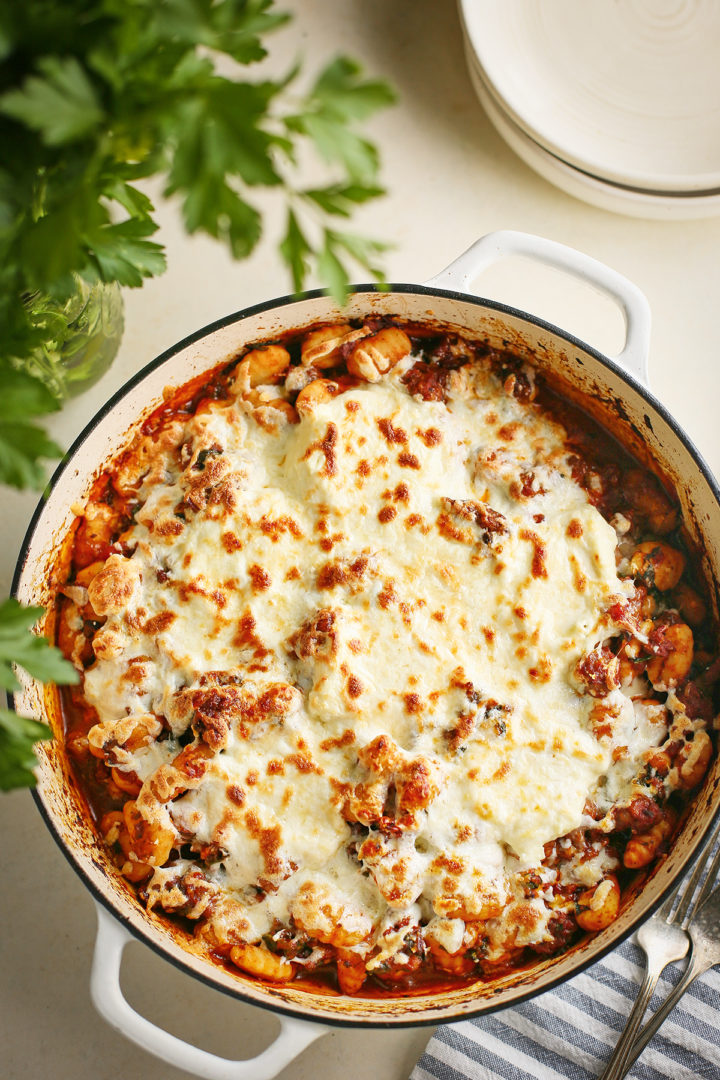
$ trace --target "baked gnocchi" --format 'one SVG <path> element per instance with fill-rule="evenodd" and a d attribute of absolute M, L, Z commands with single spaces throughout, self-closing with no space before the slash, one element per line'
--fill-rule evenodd
<path fill-rule="evenodd" d="M 262 980 L 322 979 L 346 995 L 410 989 L 421 980 L 477 980 L 562 950 L 583 933 L 602 931 L 617 917 L 628 880 L 663 856 L 687 796 L 699 787 L 713 755 L 717 640 L 676 505 L 653 474 L 639 468 L 583 414 L 549 396 L 530 363 L 477 342 L 384 318 L 314 327 L 279 341 L 256 343 L 202 386 L 163 404 L 124 454 L 98 479 L 75 526 L 73 556 L 59 615 L 59 644 L 83 676 L 80 688 L 69 691 L 67 743 L 119 868 L 148 906 L 191 921 L 209 953 Z"/>

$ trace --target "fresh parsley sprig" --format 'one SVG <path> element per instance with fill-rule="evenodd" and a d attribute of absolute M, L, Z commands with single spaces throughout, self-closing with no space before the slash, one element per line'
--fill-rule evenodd
<path fill-rule="evenodd" d="M 226 243 L 235 259 L 254 252 L 264 224 L 253 197 L 258 188 L 276 189 L 286 201 L 287 225 L 279 249 L 297 292 L 315 271 L 338 302 L 347 298 L 352 265 L 361 267 L 381 283 L 383 245 L 335 227 L 338 219 L 349 219 L 355 207 L 381 196 L 378 150 L 357 129 L 376 111 L 395 100 L 388 83 L 366 78 L 352 58 L 332 58 L 305 93 L 297 91 L 298 67 L 275 78 L 248 79 L 224 74 L 230 61 L 237 73 L 267 57 L 266 37 L 289 20 L 270 0 L 28 0 L 0 7 L 0 243 L 0 482 L 14 487 L 43 489 L 45 462 L 63 454 L 37 421 L 59 405 L 38 374 L 43 368 L 31 359 L 46 345 L 59 352 L 72 330 L 62 312 L 79 279 L 135 287 L 165 269 L 164 249 L 155 239 L 154 207 L 137 181 L 164 176 L 164 194 L 177 197 L 188 233 L 201 231 Z M 44 639 L 29 633 L 41 612 L 9 601 L 0 606 L 0 688 L 17 689 L 12 662 L 41 680 L 72 681 L 78 675 Z M 0 709 L 0 788 L 31 782 L 32 742 L 48 734 L 37 722 Z M 303 185 L 299 160 L 310 147 L 327 168 L 327 184 L 312 188 Z"/>
<path fill-rule="evenodd" d="M 37 375 L 28 358 L 44 343 L 62 344 L 65 327 L 58 309 L 74 288 L 74 276 L 133 287 L 166 269 L 163 248 L 152 238 L 158 229 L 152 203 L 136 182 L 151 176 L 165 177 L 165 195 L 178 197 L 187 232 L 202 231 L 225 242 L 236 259 L 250 255 L 262 235 L 263 219 L 252 198 L 256 188 L 277 188 L 287 203 L 287 225 L 278 249 L 298 292 L 314 271 L 340 303 L 346 299 L 353 264 L 381 282 L 384 245 L 334 228 L 335 218 L 347 219 L 356 207 L 381 196 L 378 150 L 358 129 L 376 111 L 394 102 L 394 93 L 385 81 L 365 78 L 357 62 L 341 56 L 328 63 L 305 93 L 297 92 L 298 68 L 276 78 L 246 79 L 219 74 L 219 59 L 232 60 L 239 70 L 266 57 L 265 36 L 289 20 L 268 0 L 70 0 L 61 4 L 28 0 L 0 8 L 0 143 L 6 151 L 0 160 L 0 363 Z M 59 450 L 26 415 L 20 431 L 7 412 L 0 416 L 0 481 L 16 486 L 42 486 L 42 460 L 59 455 Z M 328 170 L 328 183 L 310 189 L 304 185 L 298 161 L 303 147 L 310 147 Z M 38 294 L 58 301 L 49 317 L 50 306 L 31 303 Z"/>
<path fill-rule="evenodd" d="M 52 681 L 61 684 L 77 683 L 78 675 L 74 668 L 46 638 L 34 634 L 30 631 L 44 611 L 41 607 L 23 607 L 15 599 L 9 599 L 0 605 L 0 687 L 9 691 L 19 690 L 21 686 L 12 665 L 19 665 L 30 675 L 44 682 Z M 6 709 L 0 709 L 0 790 L 31 784 L 34 780 L 32 769 L 37 763 L 32 747 L 37 741 L 51 738 L 51 732 L 46 725 Z"/>
<path fill-rule="evenodd" d="M 267 55 L 261 37 L 288 19 L 272 10 L 272 0 L 133 0 L 68 0 L 51 11 L 52 34 L 41 32 L 50 6 L 43 0 L 28 0 L 4 12 L 0 33 L 5 48 L 4 77 L 0 78 L 0 128 L 5 145 L 17 148 L 1 168 L 3 244 L 18 280 L 35 288 L 63 288 L 70 272 L 133 287 L 165 268 L 162 250 L 150 237 L 156 230 L 151 202 L 134 184 L 148 175 L 166 176 L 166 194 L 179 194 L 186 228 L 225 239 L 236 258 L 251 253 L 263 231 L 260 213 L 252 204 L 252 188 L 284 187 L 290 197 L 327 215 L 347 215 L 354 206 L 380 195 L 378 150 L 355 127 L 395 98 L 385 81 L 365 79 L 355 61 L 340 57 L 329 63 L 294 108 L 292 102 L 297 69 L 278 79 L 242 80 L 218 74 L 216 53 L 247 65 Z M 303 191 L 296 162 L 302 142 L 308 142 L 337 174 L 324 188 Z M 316 261 L 322 252 L 309 244 Z"/>
<path fill-rule="evenodd" d="M 297 90 L 299 68 L 272 78 L 242 78 L 243 68 L 267 58 L 266 37 L 290 19 L 266 0 L 25 0 L 0 6 L 0 386 L 0 482 L 18 488 L 43 489 L 46 461 L 61 456 L 61 448 L 45 434 L 37 419 L 58 407 L 58 401 L 39 376 L 38 349 L 59 352 L 72 331 L 64 306 L 76 288 L 77 279 L 136 287 L 165 269 L 165 252 L 155 239 L 154 206 L 137 183 L 151 177 L 164 177 L 164 193 L 179 200 L 185 228 L 223 240 L 237 259 L 250 255 L 261 237 L 264 222 L 253 198 L 258 188 L 276 189 L 286 204 L 286 227 L 278 249 L 298 292 L 314 271 L 340 303 L 346 299 L 353 264 L 383 282 L 380 258 L 386 245 L 337 228 L 357 207 L 382 195 L 377 148 L 358 130 L 373 113 L 395 101 L 387 82 L 365 77 L 356 61 L 343 57 L 331 60 L 305 92 Z M 9 661 L 18 662 L 37 678 L 70 681 L 72 670 L 45 641 L 29 634 L 40 609 L 20 609 L 10 600 L 0 610 L 0 687 L 13 677 Z M 47 729 L 0 709 L 0 787 L 30 781 L 31 742 Z M 299 162 L 310 148 L 328 171 L 326 184 L 308 188 Z"/>

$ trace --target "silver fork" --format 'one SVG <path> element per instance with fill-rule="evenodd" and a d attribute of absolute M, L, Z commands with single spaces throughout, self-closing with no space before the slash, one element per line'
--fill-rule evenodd
<path fill-rule="evenodd" d="M 625 1069 L 629 1069 L 642 1052 L 692 982 L 706 971 L 720 962 L 720 886 L 717 886 L 707 897 L 698 909 L 689 926 L 692 948 L 691 958 L 681 979 L 668 996 L 662 1005 L 642 1029 L 627 1058 Z"/>
<path fill-rule="evenodd" d="M 683 958 L 690 948 L 693 916 L 712 888 L 720 866 L 720 850 L 710 864 L 703 887 L 694 902 L 693 896 L 709 860 L 713 848 L 720 834 L 720 823 L 707 841 L 690 878 L 671 894 L 656 913 L 638 930 L 637 941 L 646 955 L 646 972 L 625 1028 L 605 1070 L 598 1080 L 621 1080 L 689 983 L 715 961 L 687 977 L 700 953 L 695 953 L 682 980 L 636 1039 L 646 1010 L 660 976 L 669 963 Z"/>

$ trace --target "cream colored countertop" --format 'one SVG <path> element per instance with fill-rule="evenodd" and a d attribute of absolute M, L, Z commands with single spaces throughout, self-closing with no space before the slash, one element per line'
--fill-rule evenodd
<path fill-rule="evenodd" d="M 388 197 L 363 211 L 355 225 L 394 244 L 386 263 L 390 281 L 422 281 L 434 275 L 482 234 L 504 227 L 548 236 L 595 256 L 636 282 L 649 298 L 654 316 L 651 387 L 689 433 L 715 473 L 720 475 L 720 366 L 717 341 L 718 295 L 720 291 L 720 220 L 662 224 L 615 216 L 564 196 L 524 166 L 496 135 L 477 103 L 466 72 L 457 15 L 448 0 L 304 0 L 294 23 L 278 41 L 278 51 L 288 62 L 300 52 L 312 63 L 340 50 L 361 57 L 372 72 L 392 77 L 402 96 L 401 105 L 377 118 L 372 130 L 382 149 Z M 0 1075 L 5 1080 L 112 1080 L 175 1080 L 187 1075 L 164 1065 L 114 1033 L 92 1010 L 88 987 L 96 917 L 90 896 L 56 847 L 27 791 L 0 796 L 2 850 L 0 1008 Z M 149 360 L 185 335 L 228 313 L 290 291 L 273 247 L 281 226 L 278 203 L 267 200 L 267 239 L 249 261 L 235 265 L 214 242 L 184 237 L 173 206 L 163 205 L 159 214 L 170 267 L 165 275 L 126 296 L 126 330 L 120 354 L 108 376 L 53 421 L 54 435 L 67 446 L 109 395 Z M 122 983 L 130 1000 L 142 1012 L 170 1029 L 232 1058 L 257 1053 L 276 1028 L 272 1017 L 199 985 L 137 943 L 127 950 Z M 475 285 L 479 292 L 543 316 L 608 353 L 620 348 L 623 324 L 613 304 L 562 275 L 513 259 L 492 269 Z M 405 1080 L 430 1034 L 426 1029 L 401 1031 L 332 1031 L 281 1073 L 283 1080 Z M 0 588 L 6 593 L 35 498 L 4 492 L 0 528 Z"/>

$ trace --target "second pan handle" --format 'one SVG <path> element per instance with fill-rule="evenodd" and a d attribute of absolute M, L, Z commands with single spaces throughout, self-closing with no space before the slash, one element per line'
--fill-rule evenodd
<path fill-rule="evenodd" d="M 651 322 L 650 306 L 644 294 L 633 282 L 601 262 L 577 250 L 552 240 L 518 231 L 502 230 L 485 235 L 437 275 L 425 283 L 426 286 L 468 292 L 478 274 L 505 257 L 522 256 L 568 273 L 585 282 L 617 303 L 622 312 L 625 325 L 625 343 L 621 352 L 612 358 L 643 387 L 648 388 L 648 364 Z"/>

